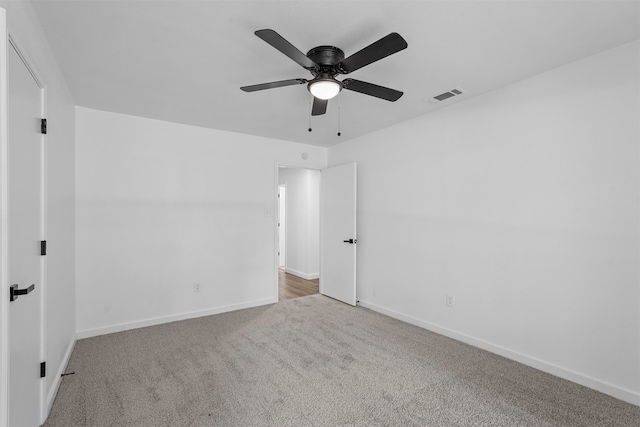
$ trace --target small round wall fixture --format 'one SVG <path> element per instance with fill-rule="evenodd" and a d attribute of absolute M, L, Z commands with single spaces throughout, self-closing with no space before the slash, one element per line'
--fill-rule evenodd
<path fill-rule="evenodd" d="M 304 161 L 305 160 L 308 158 L 308 154 L 307 152 L 303 152 L 301 155 L 301 157 Z"/>
<path fill-rule="evenodd" d="M 343 86 L 341 82 L 333 78 L 328 78 L 316 78 L 309 82 L 308 87 L 309 92 L 316 98 L 323 100 L 328 100 L 334 97 L 342 90 Z"/>

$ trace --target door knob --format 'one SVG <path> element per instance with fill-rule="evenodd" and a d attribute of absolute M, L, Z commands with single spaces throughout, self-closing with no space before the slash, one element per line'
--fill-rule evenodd
<path fill-rule="evenodd" d="M 343 240 L 343 242 L 351 244 L 355 244 L 357 243 L 357 239 L 349 239 L 347 240 Z"/>
<path fill-rule="evenodd" d="M 18 289 L 19 285 L 17 284 L 13 284 L 10 288 L 10 300 L 11 302 L 16 300 L 17 299 L 19 295 L 24 295 L 28 294 L 32 291 L 34 290 L 35 286 L 34 284 L 30 285 L 28 288 L 24 289 Z"/>

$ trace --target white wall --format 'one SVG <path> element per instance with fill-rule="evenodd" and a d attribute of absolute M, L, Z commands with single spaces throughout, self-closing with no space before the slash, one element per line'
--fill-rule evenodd
<path fill-rule="evenodd" d="M 308 167 L 323 167 L 326 163 L 326 148 L 316 147 L 88 109 L 78 107 L 77 112 L 77 155 L 76 159 L 77 195 L 77 318 L 79 337 L 86 336 L 277 301 L 276 217 L 277 183 L 277 162 L 299 161 L 302 152 L 308 152 Z M 194 283 L 201 284 L 201 292 L 194 293 Z"/>
<path fill-rule="evenodd" d="M 640 174 L 639 42 L 634 42 L 422 117 L 330 148 L 329 166 L 358 161 L 359 185 L 357 296 L 364 305 L 504 355 L 640 405 L 640 358 L 639 195 Z M 446 307 L 445 293 L 455 294 L 456 307 Z"/>
<path fill-rule="evenodd" d="M 319 278 L 319 209 L 320 171 L 300 168 L 280 168 L 279 175 L 279 185 L 286 185 L 286 271 L 308 280 Z"/>
<path fill-rule="evenodd" d="M 18 43 L 32 65 L 46 85 L 46 109 L 49 126 L 46 141 L 46 234 L 48 250 L 46 264 L 46 349 L 47 374 L 45 386 L 46 405 L 52 405 L 59 382 L 61 373 L 65 366 L 75 340 L 75 177 L 74 163 L 75 159 L 75 112 L 74 103 L 32 7 L 28 2 L 0 1 L 0 7 L 6 9 L 8 28 L 11 35 Z"/>

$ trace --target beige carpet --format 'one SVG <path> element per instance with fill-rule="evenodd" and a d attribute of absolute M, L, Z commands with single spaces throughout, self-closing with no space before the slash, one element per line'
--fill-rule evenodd
<path fill-rule="evenodd" d="M 46 426 L 404 426 L 640 426 L 640 408 L 503 358 L 360 307 L 354 308 L 318 294 L 266 306 L 97 337 L 78 341 L 66 372 L 76 372 L 64 378 Z"/>

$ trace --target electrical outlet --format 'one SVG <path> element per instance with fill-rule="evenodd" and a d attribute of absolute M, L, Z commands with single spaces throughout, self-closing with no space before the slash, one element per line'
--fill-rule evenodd
<path fill-rule="evenodd" d="M 201 291 L 201 287 L 200 283 L 195 283 L 193 284 L 194 286 L 194 292 L 199 292 Z"/>
<path fill-rule="evenodd" d="M 455 296 L 452 294 L 447 293 L 446 296 L 446 305 L 450 307 L 454 307 L 455 305 Z"/>

